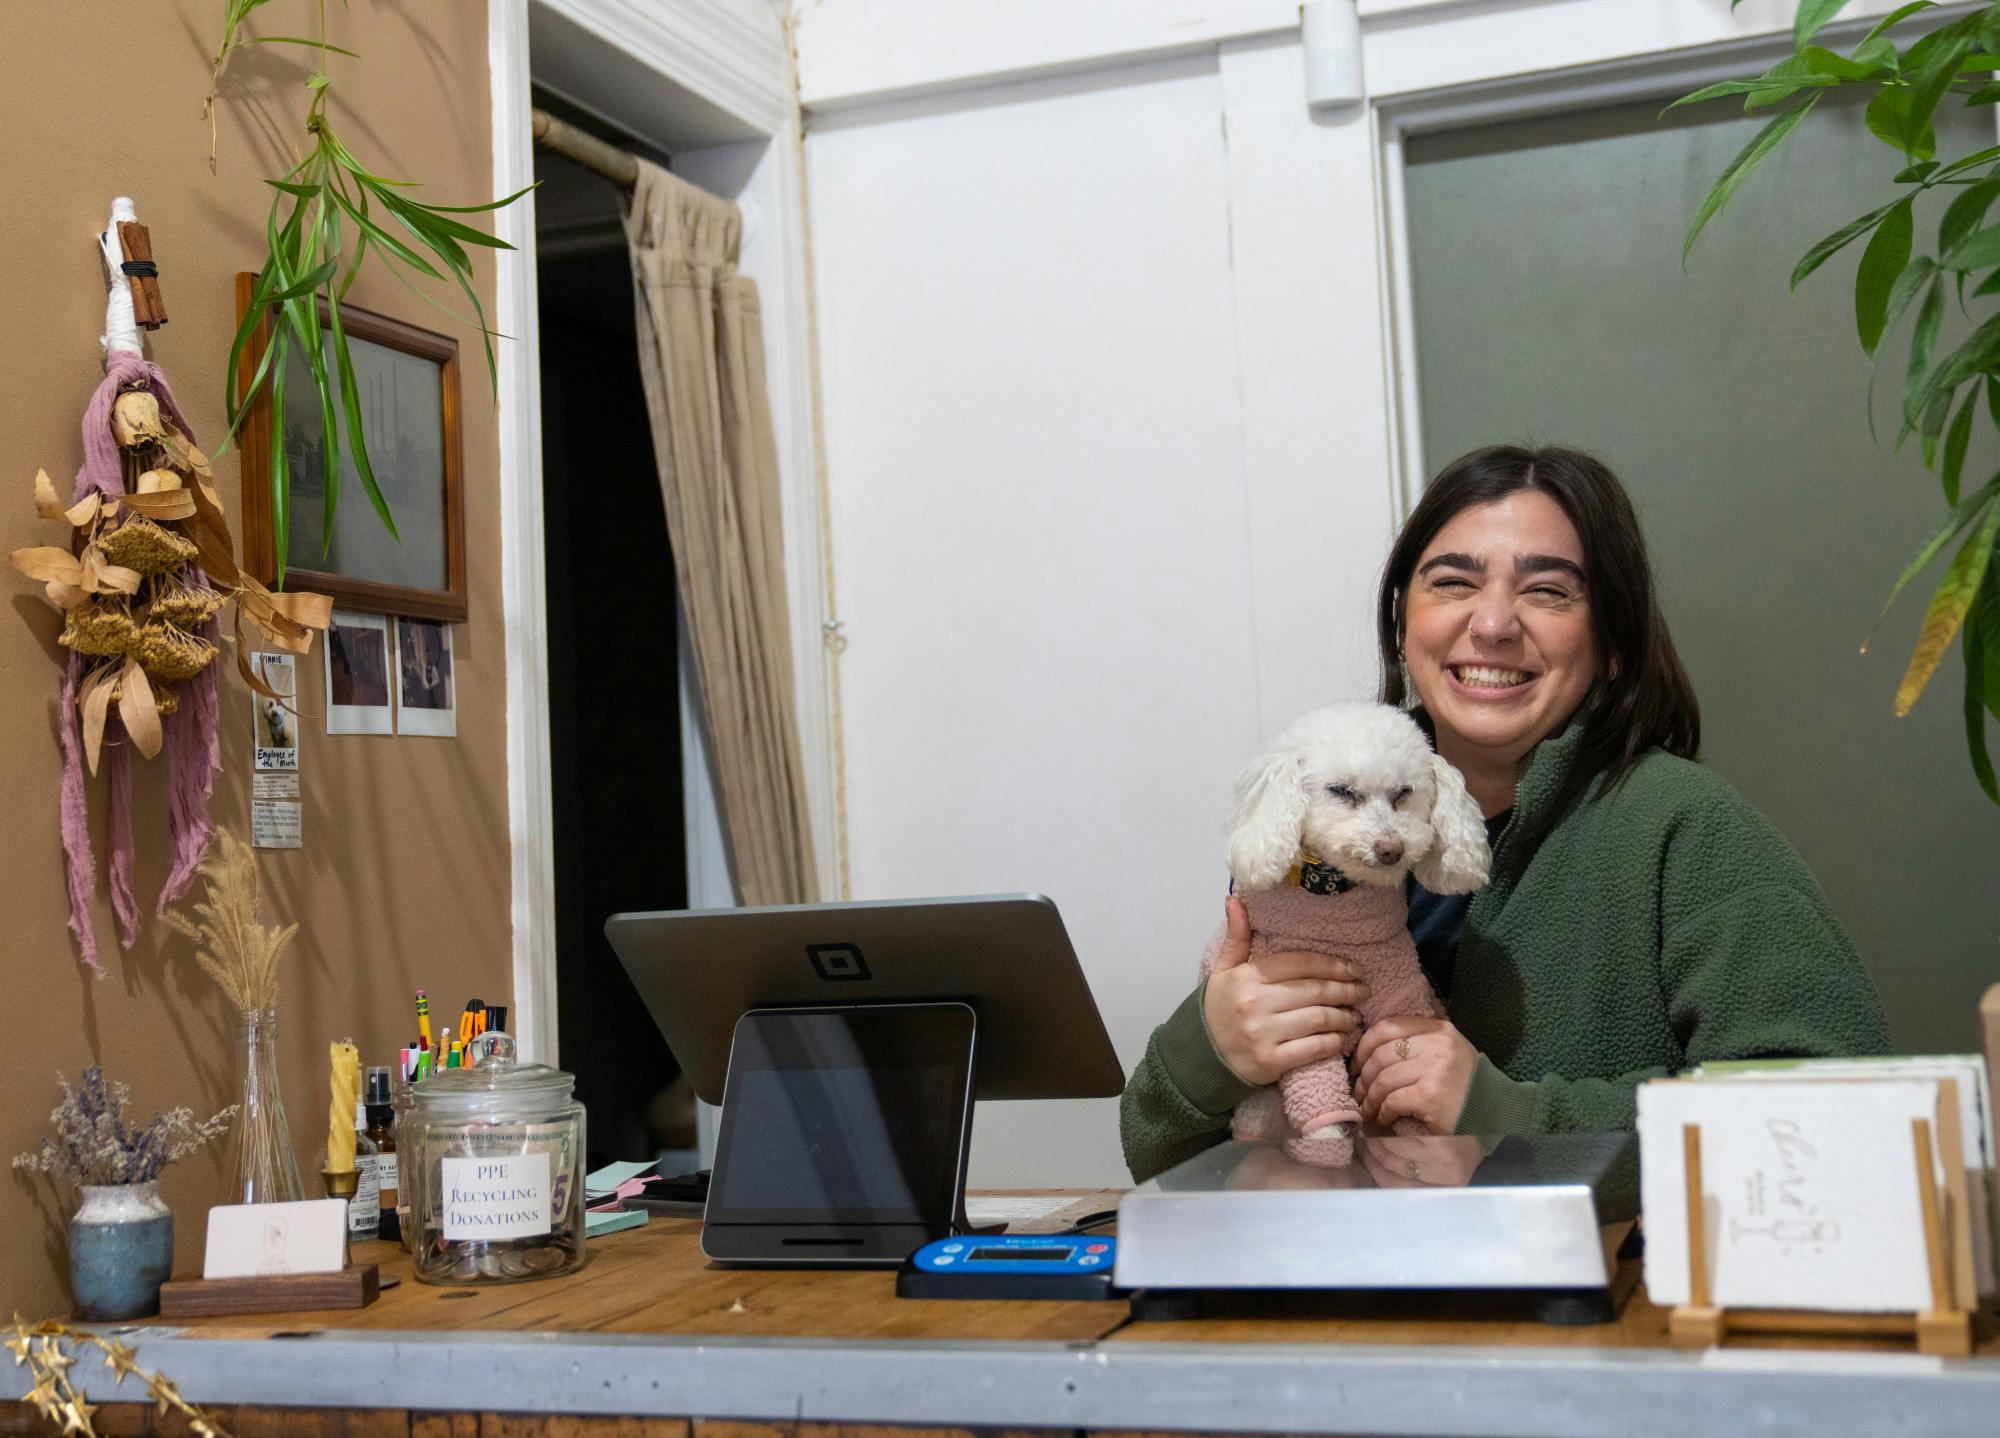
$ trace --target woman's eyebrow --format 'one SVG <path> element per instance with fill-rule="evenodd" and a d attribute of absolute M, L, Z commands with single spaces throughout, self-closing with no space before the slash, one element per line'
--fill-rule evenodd
<path fill-rule="evenodd" d="M 1579 584 L 1586 583 L 1586 576 L 1582 568 L 1572 560 L 1560 556 L 1544 554 L 1527 554 L 1516 557 L 1514 567 L 1517 578 L 1532 573 L 1553 570 L 1570 574 Z"/>
<path fill-rule="evenodd" d="M 1432 557 L 1419 566 L 1417 572 L 1420 576 L 1440 567 L 1459 568 L 1482 574 L 1486 572 L 1486 564 L 1484 560 L 1461 552 L 1451 552 Z"/>

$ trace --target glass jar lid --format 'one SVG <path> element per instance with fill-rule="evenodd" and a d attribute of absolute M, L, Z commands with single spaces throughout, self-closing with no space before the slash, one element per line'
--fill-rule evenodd
<path fill-rule="evenodd" d="M 437 1072 L 412 1087 L 412 1097 L 419 1108 L 446 1112 L 487 1113 L 517 1118 L 556 1113 L 568 1105 L 574 1086 L 574 1074 L 539 1063 L 519 1064 L 508 1054 L 497 1054 L 471 1067 Z"/>

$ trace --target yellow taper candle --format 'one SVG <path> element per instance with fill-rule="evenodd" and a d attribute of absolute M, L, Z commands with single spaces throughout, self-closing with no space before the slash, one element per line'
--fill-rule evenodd
<path fill-rule="evenodd" d="M 330 1044 L 331 1065 L 329 1124 L 326 1171 L 335 1174 L 352 1172 L 355 1167 L 356 1136 L 354 1124 L 355 1109 L 360 1096 L 359 1051 L 350 1039 Z"/>

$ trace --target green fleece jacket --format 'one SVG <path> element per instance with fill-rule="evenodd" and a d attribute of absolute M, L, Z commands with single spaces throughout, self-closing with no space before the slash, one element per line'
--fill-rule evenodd
<path fill-rule="evenodd" d="M 1724 779 L 1697 763 L 1652 750 L 1615 786 L 1576 777 L 1581 722 L 1532 750 L 1518 781 L 1513 815 L 1495 845 L 1490 880 L 1471 900 L 1452 975 L 1449 1018 L 1481 1054 L 1457 1131 L 1480 1134 L 1631 1129 L 1639 1082 L 1716 1059 L 1880 1053 L 1888 1032 L 1878 995 L 1850 939 L 1803 862 L 1777 831 Z M 1232 1107 L 1253 1090 L 1221 1062 L 1208 1035 L 1199 986 L 1155 1032 L 1121 1099 L 1121 1139 L 1134 1179 L 1143 1180 L 1226 1138 Z"/>

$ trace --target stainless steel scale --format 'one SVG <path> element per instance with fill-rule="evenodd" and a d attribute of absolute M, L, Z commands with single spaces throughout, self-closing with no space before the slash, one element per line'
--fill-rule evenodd
<path fill-rule="evenodd" d="M 1229 1141 L 1210 1149 L 1130 1191 L 1118 1207 L 1116 1286 L 1145 1291 L 1498 1289 L 1531 1292 L 1549 1322 L 1602 1322 L 1612 1316 L 1604 1227 L 1636 1216 L 1636 1144 L 1630 1134 L 1557 1134 L 1491 1138 L 1382 1136 L 1304 1147 L 1304 1159 L 1271 1142 Z"/>

